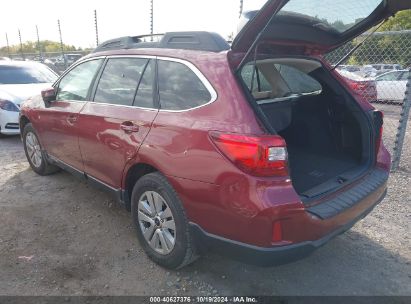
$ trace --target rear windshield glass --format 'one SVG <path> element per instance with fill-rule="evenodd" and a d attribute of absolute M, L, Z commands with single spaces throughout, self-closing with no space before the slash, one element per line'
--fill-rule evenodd
<path fill-rule="evenodd" d="M 44 83 L 53 83 L 58 77 L 46 67 L 41 65 L 36 65 L 34 66 L 29 66 L 25 67 L 21 66 L 0 66 L 0 84 L 21 84 Z"/>
<path fill-rule="evenodd" d="M 279 13 L 279 15 L 290 15 L 300 19 L 308 23 L 317 22 L 313 25 L 316 27 L 322 27 L 326 29 L 331 29 L 340 33 L 344 32 L 353 27 L 371 14 L 382 2 L 382 0 L 299 0 L 291 0 L 283 7 Z"/>
<path fill-rule="evenodd" d="M 320 94 L 322 90 L 321 84 L 316 80 L 307 74 L 294 67 L 285 64 L 265 63 L 260 63 L 256 69 L 252 63 L 243 67 L 241 74 L 243 79 L 248 88 L 256 100 L 274 99 L 280 99 L 302 95 Z M 254 76 L 253 75 L 253 69 L 255 69 Z"/>

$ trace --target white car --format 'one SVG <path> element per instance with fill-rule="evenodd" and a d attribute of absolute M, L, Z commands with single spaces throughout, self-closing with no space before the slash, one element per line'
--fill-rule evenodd
<path fill-rule="evenodd" d="M 0 135 L 16 135 L 20 133 L 19 124 L 19 110 L 21 102 L 34 95 L 40 94 L 41 90 L 45 89 L 51 86 L 58 77 L 56 73 L 43 64 L 35 62 L 13 61 L 0 61 Z"/>
<path fill-rule="evenodd" d="M 400 70 L 398 71 L 394 71 L 388 72 L 379 76 L 375 78 L 377 89 L 377 100 L 381 101 L 396 102 L 402 102 L 405 97 L 406 87 L 410 71 L 406 70 Z"/>

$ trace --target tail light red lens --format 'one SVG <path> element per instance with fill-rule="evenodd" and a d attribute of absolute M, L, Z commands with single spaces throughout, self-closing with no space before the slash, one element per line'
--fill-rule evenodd
<path fill-rule="evenodd" d="M 259 136 L 232 134 L 225 134 L 217 132 L 210 132 L 210 137 L 220 151 L 239 168 L 245 172 L 255 176 L 262 176 L 266 177 L 271 176 L 288 176 L 288 172 L 286 143 L 282 137 L 274 135 L 272 136 L 265 135 Z"/>
<path fill-rule="evenodd" d="M 274 243 L 282 241 L 282 229 L 281 222 L 279 221 L 277 221 L 273 223 L 272 228 L 272 242 Z"/>

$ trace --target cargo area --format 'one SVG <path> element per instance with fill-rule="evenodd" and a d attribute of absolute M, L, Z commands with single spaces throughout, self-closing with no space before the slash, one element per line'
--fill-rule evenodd
<path fill-rule="evenodd" d="M 334 190 L 356 178 L 367 169 L 369 164 L 370 132 L 369 123 L 364 112 L 358 106 L 355 101 L 322 67 L 318 62 L 302 59 L 271 59 L 258 61 L 254 71 L 252 66 L 246 66 L 242 73 L 245 84 L 249 81 L 248 87 L 257 103 L 274 131 L 285 139 L 287 145 L 289 170 L 293 185 L 297 193 L 303 198 L 307 199 L 314 198 Z M 255 83 L 250 85 L 253 78 Z"/>

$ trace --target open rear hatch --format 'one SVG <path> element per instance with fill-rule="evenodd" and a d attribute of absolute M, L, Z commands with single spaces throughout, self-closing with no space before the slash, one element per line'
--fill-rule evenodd
<path fill-rule="evenodd" d="M 361 34 L 401 10 L 411 8 L 411 1 L 407 0 L 271 0 L 266 3 L 261 10 L 250 15 L 252 19 L 242 28 L 232 44 L 231 56 L 240 55 L 241 60 L 232 60 L 233 68 L 237 68 L 252 105 L 269 131 L 284 138 L 287 144 L 290 174 L 294 187 L 303 200 L 307 202 L 337 190 L 364 175 L 375 164 L 375 152 L 381 135 L 380 122 L 374 119 L 374 113 L 365 113 L 350 92 L 317 60 L 310 58 L 309 55 L 328 52 Z M 294 51 L 288 53 L 281 53 L 283 45 Z"/>
<path fill-rule="evenodd" d="M 232 52 L 237 53 L 249 53 L 258 44 L 262 42 L 280 45 L 294 46 L 301 54 L 326 53 L 349 41 L 398 12 L 402 10 L 411 9 L 411 0 L 405 0 L 278 0 L 270 0 L 258 11 L 250 12 L 246 15 L 252 19 L 239 31 L 232 44 Z"/>

